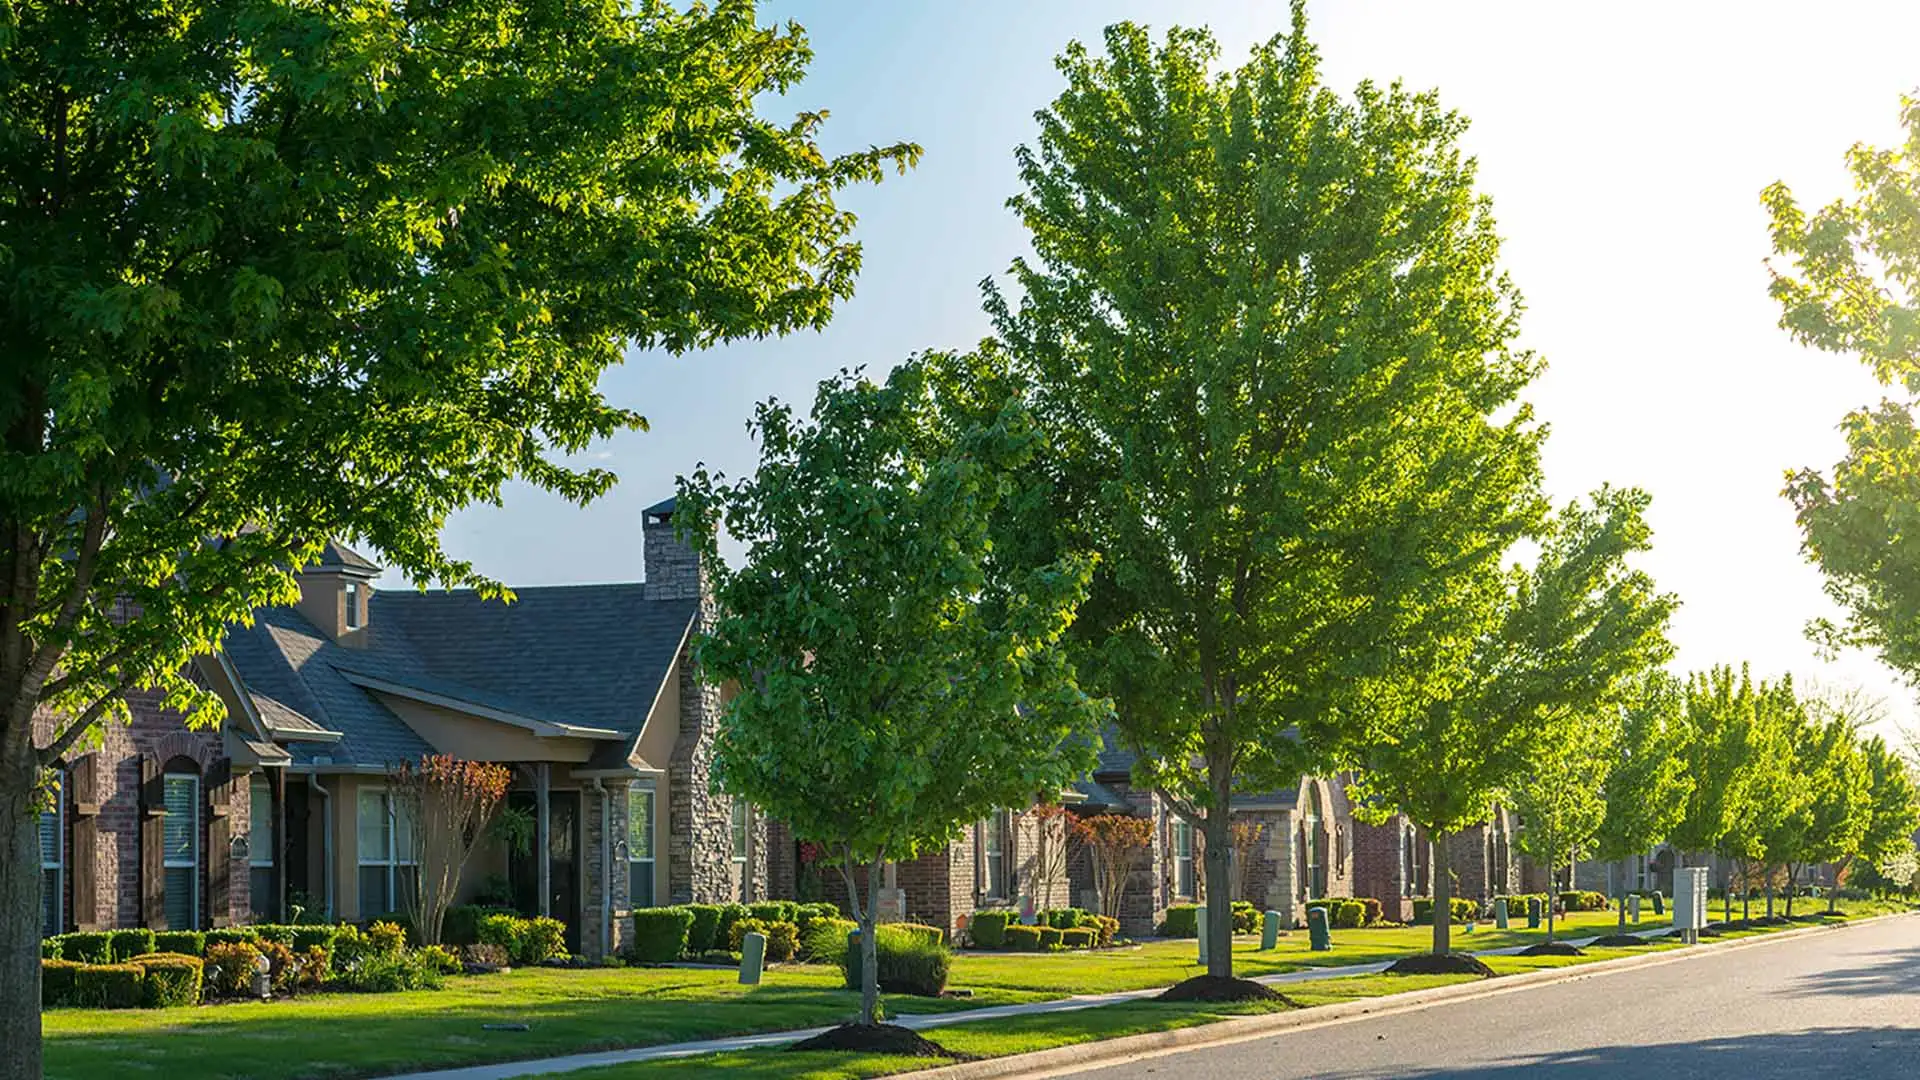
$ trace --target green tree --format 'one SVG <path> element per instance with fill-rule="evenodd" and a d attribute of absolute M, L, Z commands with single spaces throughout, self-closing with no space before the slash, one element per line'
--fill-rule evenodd
<path fill-rule="evenodd" d="M 1356 812 L 1383 816 L 1399 810 L 1433 839 L 1434 955 L 1450 953 L 1448 837 L 1487 818 L 1499 794 L 1526 775 L 1537 743 L 1560 739 L 1565 728 L 1616 704 L 1623 682 L 1663 661 L 1671 653 L 1664 632 L 1675 601 L 1626 560 L 1651 542 L 1643 514 L 1649 498 L 1638 490 L 1602 488 L 1588 500 L 1572 503 L 1550 521 L 1533 567 L 1457 576 L 1453 602 L 1432 610 L 1424 652 L 1405 652 L 1395 671 L 1369 688 L 1349 737 L 1349 760 L 1361 771 Z M 1521 836 L 1535 829 L 1529 817 Z"/>
<path fill-rule="evenodd" d="M 1748 884 L 1765 861 L 1768 835 L 1792 809 L 1792 745 L 1788 738 L 1792 713 L 1798 708 L 1790 682 L 1756 684 L 1744 666 L 1738 671 L 1723 665 L 1690 677 L 1687 689 L 1685 760 L 1695 784 L 1685 812 L 1672 837 L 1675 846 L 1687 853 L 1714 852 L 1740 868 L 1740 879 Z M 1735 880 L 1727 880 L 1726 917 L 1730 919 Z"/>
<path fill-rule="evenodd" d="M 1620 736 L 1605 766 L 1605 813 L 1595 838 L 1595 856 L 1610 862 L 1641 856 L 1666 839 L 1682 818 L 1693 784 L 1682 755 L 1684 732 L 1684 683 L 1665 671 L 1652 670 L 1635 679 L 1624 692 L 1619 714 Z M 1625 927 L 1624 881 L 1618 909 L 1619 926 Z"/>
<path fill-rule="evenodd" d="M 331 536 L 372 545 L 409 578 L 501 591 L 440 548 L 438 529 L 451 512 L 519 481 L 584 502 L 615 480 L 571 455 L 644 419 L 597 392 L 599 375 L 632 348 L 685 349 L 821 325 L 852 288 L 860 257 L 835 192 L 915 159 L 912 145 L 830 157 L 817 146 L 818 113 L 779 123 L 757 114 L 755 101 L 793 87 L 810 58 L 799 28 L 761 29 L 748 2 L 397 3 L 392 0 L 127 0 L 79 4 L 16 0 L 0 16 L 0 244 L 9 276 L 0 389 L 0 1046 L 0 1078 L 40 1076 L 35 781 L 124 713 L 129 688 L 153 688 L 197 725 L 216 722 L 217 702 L 187 678 L 188 659 L 217 649 L 227 626 L 295 595 L 292 575 Z"/>
<path fill-rule="evenodd" d="M 1828 477 L 1811 468 L 1789 473 L 1785 493 L 1796 509 L 1806 555 L 1824 571 L 1827 591 L 1846 614 L 1841 624 L 1819 619 L 1809 629 L 1824 645 L 1867 647 L 1910 679 L 1920 676 L 1920 436 L 1914 421 L 1915 394 L 1920 393 L 1920 231 L 1914 227 L 1920 196 L 1920 99 L 1906 98 L 1901 105 L 1906 141 L 1892 150 L 1856 145 L 1846 155 L 1858 198 L 1833 202 L 1809 215 L 1783 183 L 1769 185 L 1762 197 L 1772 221 L 1771 293 L 1782 309 L 1780 324 L 1796 341 L 1828 351 L 1858 355 L 1890 394 L 1883 402 L 1848 413 L 1843 422 L 1848 451 Z"/>
<path fill-rule="evenodd" d="M 1852 848 L 1842 851 L 1838 859 L 1840 870 L 1836 875 L 1836 885 L 1857 861 L 1873 868 L 1900 853 L 1913 850 L 1912 838 L 1916 829 L 1920 829 L 1920 795 L 1907 762 L 1878 736 L 1871 736 L 1860 745 L 1860 754 L 1866 775 L 1867 799 L 1866 824 L 1860 831 Z M 1829 893 L 1829 911 L 1834 910 L 1834 895 Z"/>
<path fill-rule="evenodd" d="M 875 918 L 884 865 L 950 843 L 965 824 L 1058 792 L 1092 764 L 1098 728 L 1108 709 L 1078 690 L 1062 642 L 1086 589 L 1091 564 L 1078 558 L 1018 570 L 992 563 L 988 520 L 1039 447 L 1036 430 L 1016 402 L 992 426 L 959 426 L 929 390 L 928 358 L 902 365 L 882 386 L 848 375 L 822 382 L 809 420 L 797 420 L 787 406 L 769 401 L 755 413 L 762 458 L 754 475 L 728 484 L 701 471 L 682 483 L 678 502 L 712 565 L 719 615 L 695 652 L 705 678 L 740 686 L 721 719 L 716 752 L 718 783 L 790 824 L 798 837 L 825 844 L 840 863 L 863 949 L 862 1024 L 874 1024 L 877 1000 Z M 744 565 L 733 571 L 718 560 L 721 527 L 747 550 Z M 855 884 L 864 865 L 866 896 Z"/>
<path fill-rule="evenodd" d="M 1494 559 L 1543 512 L 1535 491 L 1539 430 L 1515 397 L 1539 366 L 1516 348 L 1518 296 L 1495 266 L 1499 239 L 1458 140 L 1465 122 L 1428 95 L 1364 84 L 1348 99 L 1324 88 L 1299 3 L 1291 33 L 1255 48 L 1247 63 L 1215 76 L 1216 46 L 1205 30 L 1173 29 L 1159 45 L 1132 23 L 1108 28 L 1103 56 L 1073 43 L 1058 61 L 1067 89 L 1039 115 L 1039 143 L 1017 152 L 1025 190 L 1010 201 L 1030 232 L 1035 258 L 1016 260 L 1017 306 L 989 285 L 987 307 L 1014 362 L 1012 374 L 1051 439 L 1046 489 L 1003 521 L 1002 543 L 1103 555 L 1077 634 L 1081 675 L 1114 700 L 1121 739 L 1141 755 L 1134 782 L 1155 788 L 1203 835 L 1208 927 L 1229 927 L 1230 810 L 1235 793 L 1294 784 L 1326 744 L 1283 737 L 1285 729 L 1327 712 L 1353 681 L 1385 664 L 1388 640 L 1420 631 L 1414 613 L 1443 599 L 1450 568 Z M 1210 949 L 1209 975 L 1231 976 L 1232 951 Z"/>
<path fill-rule="evenodd" d="M 1794 893 L 1803 871 L 1811 865 L 1837 861 L 1858 847 L 1870 816 L 1870 779 L 1851 718 L 1827 710 L 1818 698 L 1808 699 L 1805 720 L 1792 727 L 1792 783 L 1797 790 L 1777 850 L 1769 854 L 1772 861 L 1786 868 L 1785 915 L 1792 917 Z"/>
<path fill-rule="evenodd" d="M 1590 850 L 1607 816 L 1606 779 L 1622 740 L 1620 710 L 1604 708 L 1587 715 L 1577 715 L 1546 728 L 1529 743 L 1530 753 L 1523 771 L 1505 790 L 1507 802 L 1526 824 L 1516 837 L 1517 847 L 1547 868 L 1561 867 Z M 1547 941 L 1555 940 L 1554 904 L 1548 905 Z"/>

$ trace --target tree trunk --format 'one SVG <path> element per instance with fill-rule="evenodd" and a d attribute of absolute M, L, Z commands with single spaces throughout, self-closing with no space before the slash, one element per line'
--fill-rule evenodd
<path fill-rule="evenodd" d="M 1850 868 L 1854 856 L 1849 856 L 1842 860 L 1832 875 L 1831 885 L 1829 889 L 1827 910 L 1830 915 L 1837 911 L 1837 891 L 1840 886 L 1840 881 Z"/>
<path fill-rule="evenodd" d="M 23 733 L 0 753 L 0 1049 L 0 1080 L 41 1080 L 40 953 L 41 922 L 38 819 L 34 802 L 38 771 L 31 740 Z"/>
<path fill-rule="evenodd" d="M 872 1025 L 878 1022 L 877 947 L 877 903 L 885 862 L 884 855 L 875 859 L 868 867 L 868 898 L 861 927 L 862 968 L 861 1024 Z"/>
<path fill-rule="evenodd" d="M 1432 853 L 1430 860 L 1433 902 L 1433 921 L 1432 950 L 1434 955 L 1442 956 L 1450 954 L 1450 918 L 1451 884 L 1450 859 L 1446 834 L 1430 830 Z"/>
<path fill-rule="evenodd" d="M 1546 940 L 1549 944 L 1555 940 L 1556 925 L 1555 921 L 1556 901 L 1557 897 L 1554 892 L 1550 891 L 1546 901 L 1547 931 Z M 1572 884 L 1570 872 L 1569 886 Z"/>
<path fill-rule="evenodd" d="M 1616 884 L 1615 866 L 1611 861 L 1608 865 L 1609 890 L 1615 894 L 1615 903 L 1617 911 L 1617 926 L 1620 931 L 1625 932 L 1628 903 L 1628 893 L 1623 884 Z"/>
<path fill-rule="evenodd" d="M 1218 804 L 1210 808 L 1203 825 L 1206 842 L 1204 855 L 1206 922 L 1204 929 L 1208 937 L 1208 975 L 1230 979 L 1233 974 L 1231 889 L 1230 884 L 1231 836 L 1225 804 Z"/>

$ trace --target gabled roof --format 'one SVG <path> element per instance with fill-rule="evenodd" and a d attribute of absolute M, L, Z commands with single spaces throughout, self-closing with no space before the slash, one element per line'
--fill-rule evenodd
<path fill-rule="evenodd" d="M 318 560 L 312 565 L 311 569 L 340 569 L 363 572 L 367 574 L 377 575 L 382 568 L 357 552 L 336 541 L 329 540 L 324 547 Z"/>
<path fill-rule="evenodd" d="M 335 643 L 292 607 L 261 610 L 253 627 L 231 627 L 225 649 L 261 719 L 276 739 L 292 742 L 295 762 L 383 767 L 432 752 L 429 746 L 380 701 L 382 694 L 438 703 L 532 730 L 536 734 L 601 740 L 590 766 L 615 769 L 625 763 L 692 624 L 698 602 L 648 600 L 640 583 L 519 589 L 515 603 L 486 600 L 470 590 L 377 592 L 370 598 L 367 624 L 351 647 Z"/>

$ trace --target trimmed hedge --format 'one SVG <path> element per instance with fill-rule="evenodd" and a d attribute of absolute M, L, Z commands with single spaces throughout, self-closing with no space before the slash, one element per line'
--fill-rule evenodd
<path fill-rule="evenodd" d="M 930 997 L 938 997 L 945 989 L 951 962 L 951 952 L 944 943 L 937 940 L 929 942 L 924 934 L 901 929 L 912 924 L 887 924 L 876 927 L 877 981 L 880 991 Z M 848 989 L 861 989 L 862 949 L 849 947 L 842 961 L 843 976 Z"/>
<path fill-rule="evenodd" d="M 1177 904 L 1169 907 L 1161 930 L 1162 936 L 1194 938 L 1198 936 L 1198 922 L 1203 906 L 1199 904 Z"/>
<path fill-rule="evenodd" d="M 1049 926 L 1045 927 L 1039 927 L 1038 946 L 1043 951 L 1062 944 L 1062 930 Z"/>
<path fill-rule="evenodd" d="M 1231 920 L 1234 934 L 1250 934 L 1258 931 L 1259 914 L 1252 902 L 1242 901 L 1231 901 Z"/>
<path fill-rule="evenodd" d="M 150 1008 L 188 1006 L 198 1004 L 202 996 L 204 964 L 201 958 L 177 955 L 144 954 L 134 963 L 144 970 L 141 1005 Z"/>
<path fill-rule="evenodd" d="M 63 935 L 61 942 L 61 958 L 78 963 L 94 965 L 105 965 L 112 962 L 111 941 L 113 935 L 109 932 L 75 932 Z"/>
<path fill-rule="evenodd" d="M 1063 930 L 1079 927 L 1087 913 L 1082 909 L 1069 907 L 1058 909 L 1049 909 L 1038 913 L 1041 924 L 1052 928 Z"/>
<path fill-rule="evenodd" d="M 1069 948 L 1080 949 L 1090 948 L 1094 945 L 1096 937 L 1096 930 L 1089 928 L 1072 928 L 1060 931 L 1061 944 Z"/>
<path fill-rule="evenodd" d="M 480 916 L 477 926 L 477 944 L 497 946 L 505 950 L 514 964 L 532 965 L 553 957 L 565 957 L 565 924 L 559 920 L 546 917 L 525 918 L 508 914 L 493 914 Z M 405 932 L 390 924 L 374 924 L 385 936 Z M 368 930 L 369 937 L 376 931 Z M 399 940 L 404 944 L 404 935 Z"/>
<path fill-rule="evenodd" d="M 907 922 L 885 924 L 894 930 L 914 935 L 930 944 L 944 944 L 946 939 L 945 931 L 939 927 L 926 924 Z"/>
<path fill-rule="evenodd" d="M 1038 951 L 1040 945 L 1041 931 L 1039 927 L 1014 924 L 1006 927 L 1004 933 L 1006 947 L 1017 951 Z"/>
<path fill-rule="evenodd" d="M 839 920 L 843 918 L 840 908 L 835 904 L 828 902 L 798 903 L 794 920 L 803 934 L 815 920 Z"/>
<path fill-rule="evenodd" d="M 689 930 L 694 920 L 694 913 L 683 907 L 666 907 L 634 910 L 632 917 L 634 924 L 634 939 L 631 951 L 637 961 L 643 963 L 669 963 L 676 960 L 687 950 Z"/>
<path fill-rule="evenodd" d="M 791 901 L 764 901 L 747 905 L 750 917 L 754 918 L 766 923 L 782 922 L 797 923 L 798 903 Z"/>
<path fill-rule="evenodd" d="M 1607 897 L 1601 892 L 1585 890 L 1573 890 L 1560 893 L 1560 901 L 1562 909 L 1567 912 L 1584 911 L 1605 911 L 1608 905 Z"/>
<path fill-rule="evenodd" d="M 205 945 L 209 948 L 216 945 L 240 943 L 253 944 L 259 940 L 259 935 L 253 927 L 233 927 L 206 931 L 204 935 Z"/>
<path fill-rule="evenodd" d="M 1455 897 L 1449 901 L 1450 924 L 1462 924 L 1477 919 L 1479 912 L 1479 905 L 1471 899 Z M 1432 925 L 1434 900 L 1430 897 L 1412 899 L 1412 923 L 1420 925 Z"/>
<path fill-rule="evenodd" d="M 501 915 L 518 917 L 515 909 L 488 905 L 468 904 L 449 907 L 444 916 L 441 934 L 441 943 L 454 946 L 480 944 L 479 929 L 480 921 L 488 916 Z M 297 937 L 287 942 L 298 950 L 304 951 Z"/>
<path fill-rule="evenodd" d="M 138 956 L 154 953 L 154 933 L 151 929 L 137 928 L 112 931 L 109 936 L 111 956 L 114 962 L 124 962 Z"/>
<path fill-rule="evenodd" d="M 1007 944 L 1006 931 L 1015 918 L 1015 913 L 1009 909 L 981 910 L 973 914 L 968 925 L 969 934 L 974 945 L 981 948 L 1002 948 Z"/>
<path fill-rule="evenodd" d="M 714 948 L 724 948 L 731 939 L 732 924 L 741 919 L 751 917 L 747 907 L 738 903 L 730 903 L 723 906 L 716 924 L 714 938 Z"/>
<path fill-rule="evenodd" d="M 198 931 L 159 931 L 154 934 L 153 952 L 170 953 L 197 956 L 203 956 L 205 951 L 205 935 Z"/>
<path fill-rule="evenodd" d="M 73 1003 L 75 977 L 78 970 L 84 965 L 58 958 L 43 958 L 41 962 L 41 991 L 43 1007 L 67 1006 Z"/>
<path fill-rule="evenodd" d="M 699 904 L 683 905 L 693 916 L 687 935 L 686 952 L 696 954 L 710 950 L 716 946 L 715 934 L 720 920 L 722 909 L 721 905 Z"/>
<path fill-rule="evenodd" d="M 143 1001 L 145 970 L 141 965 L 130 964 L 82 965 L 73 972 L 72 1004 L 87 1008 L 122 1009 L 139 1007 Z"/>
<path fill-rule="evenodd" d="M 1363 926 L 1377 926 L 1383 921 L 1383 904 L 1379 899 L 1371 897 L 1362 897 L 1357 898 L 1363 907 Z"/>

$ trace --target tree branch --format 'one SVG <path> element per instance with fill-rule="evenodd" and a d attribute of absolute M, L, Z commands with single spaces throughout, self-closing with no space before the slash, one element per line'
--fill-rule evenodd
<path fill-rule="evenodd" d="M 39 764 L 43 767 L 51 766 L 62 759 L 66 753 L 125 692 L 127 687 L 123 685 L 111 693 L 103 695 L 92 704 L 46 747 L 38 752 Z"/>

